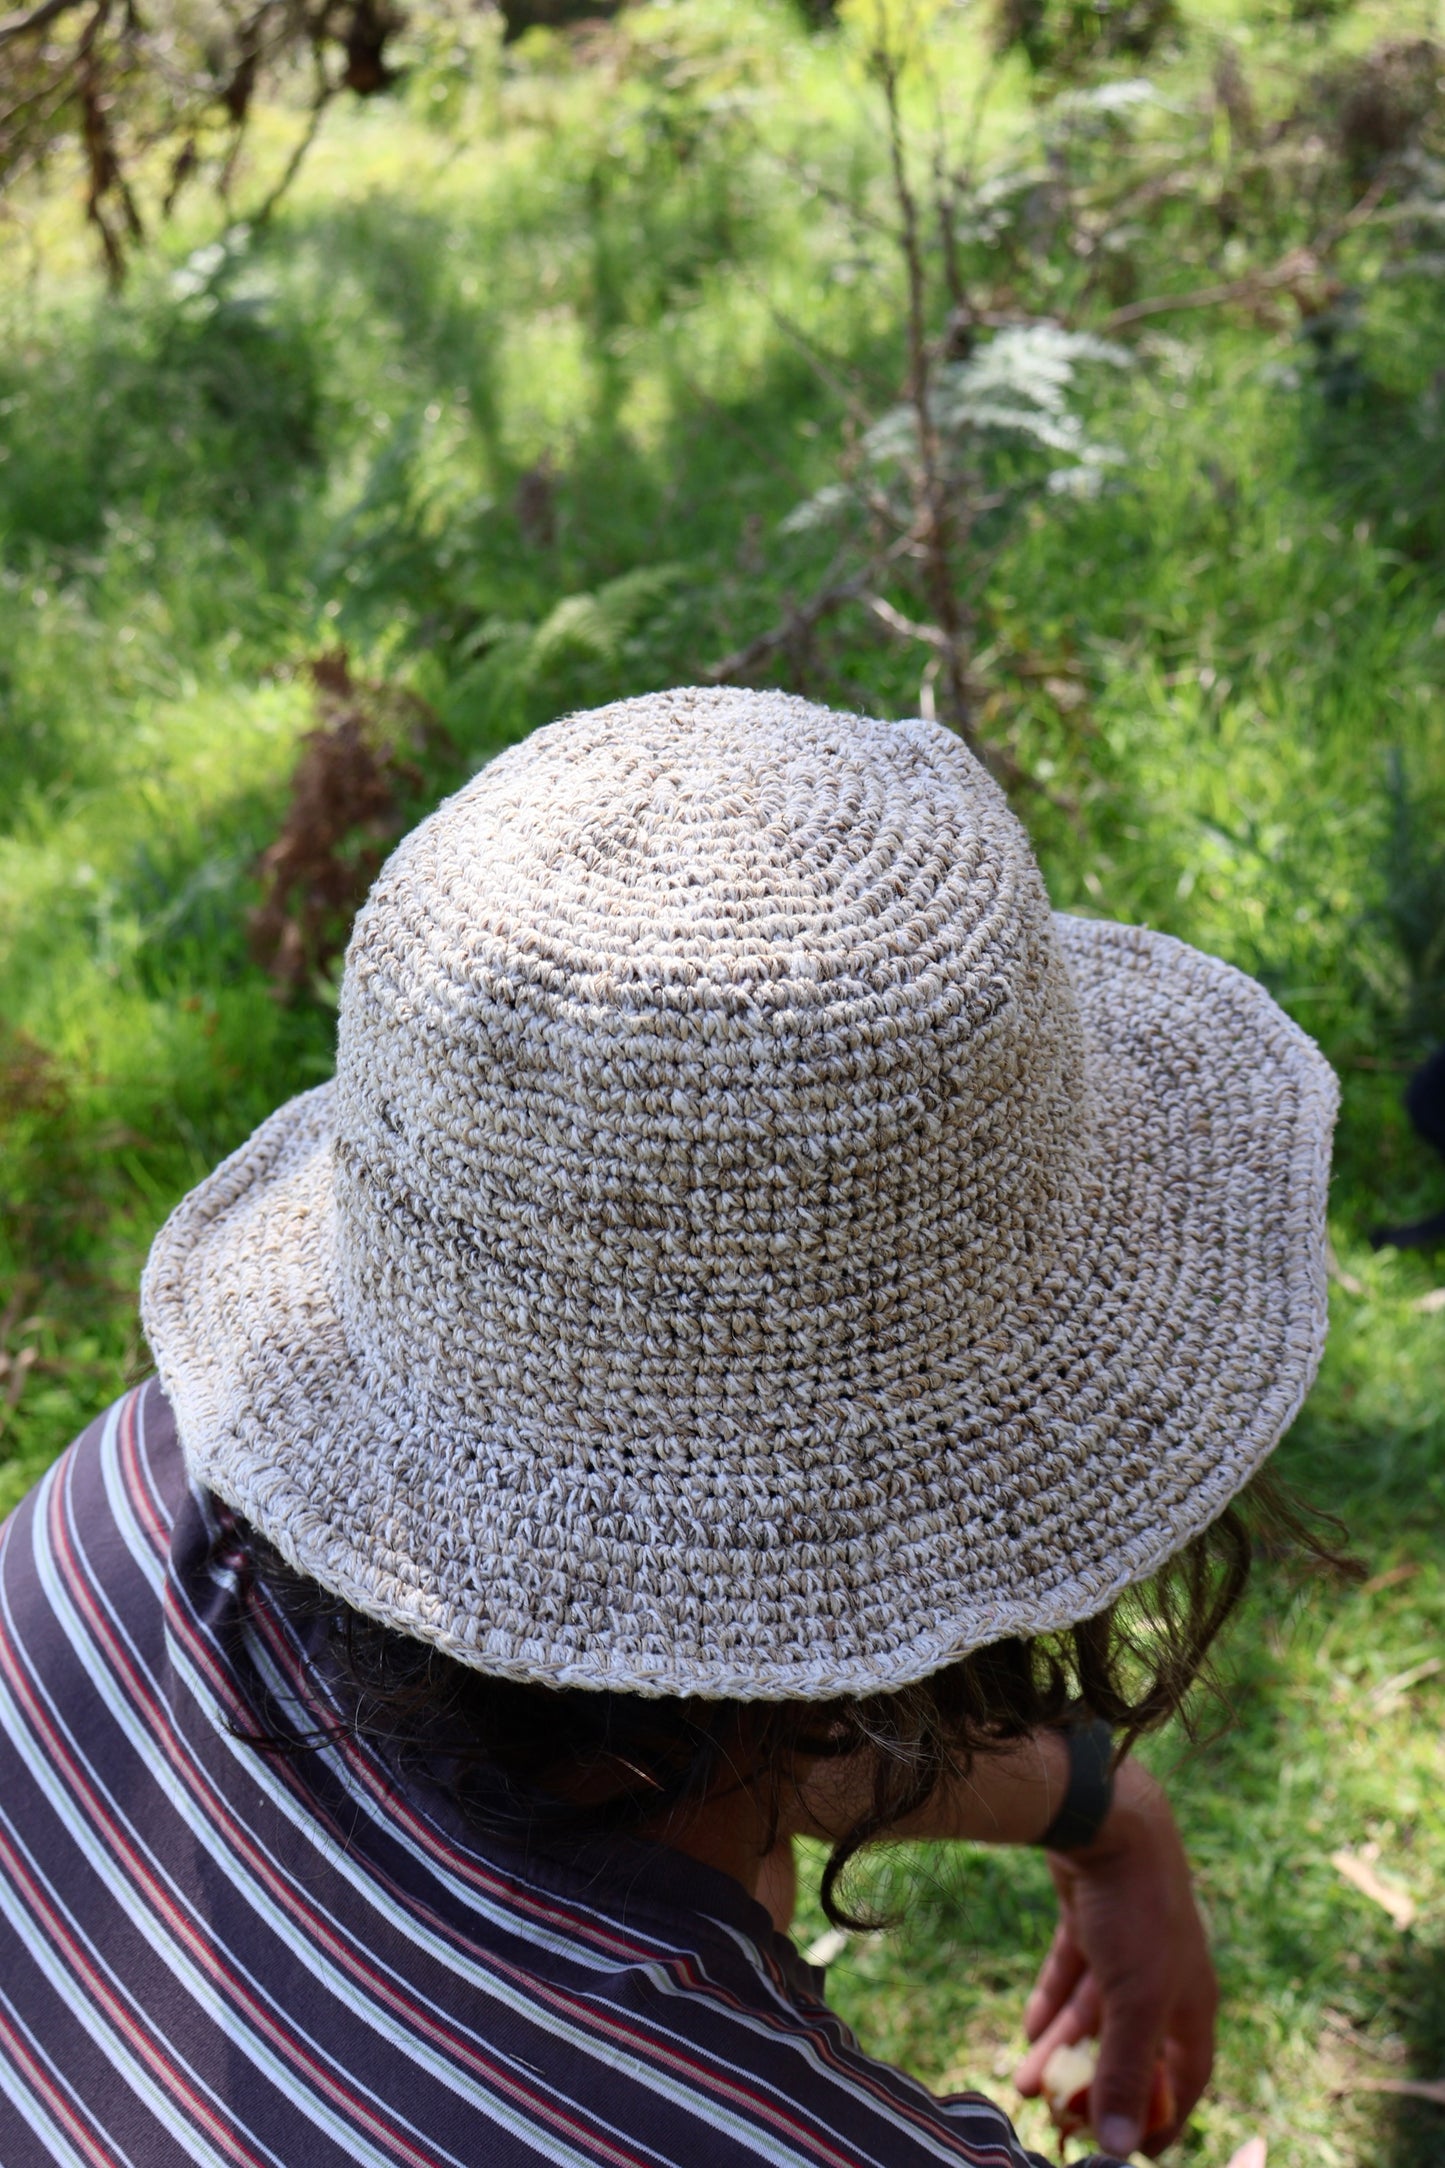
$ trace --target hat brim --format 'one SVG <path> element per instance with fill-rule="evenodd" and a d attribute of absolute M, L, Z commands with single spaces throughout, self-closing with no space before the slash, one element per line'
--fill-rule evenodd
<path fill-rule="evenodd" d="M 143 1284 L 143 1319 L 192 1473 L 256 1526 L 292 1565 L 362 1612 L 478 1668 L 521 1680 L 650 1694 L 812 1699 L 891 1690 L 1006 1635 L 1032 1636 L 1088 1618 L 1158 1567 L 1219 1515 L 1288 1428 L 1315 1376 L 1326 1331 L 1324 1214 L 1337 1084 L 1321 1054 L 1253 979 L 1162 934 L 1058 914 L 1055 930 L 1075 982 L 1087 1038 L 1097 1140 L 1089 1187 L 1051 1255 L 1023 1257 L 1017 1310 L 1008 1301 L 944 1383 L 958 1410 L 947 1449 L 938 1448 L 938 1379 L 920 1380 L 916 1494 L 849 1524 L 846 1503 L 833 1513 L 829 1547 L 749 1529 L 726 1557 L 618 1538 L 613 1514 L 598 1586 L 576 1590 L 585 1633 L 547 1570 L 546 1522 L 569 1508 L 541 1470 L 530 1502 L 491 1488 L 480 1428 L 465 1469 L 438 1468 L 403 1382 L 369 1373 L 349 1344 L 335 1296 L 330 1085 L 287 1103 L 179 1206 L 156 1239 Z M 437 1580 L 436 1527 L 456 1529 L 459 1485 L 473 1497 L 459 1606 L 457 1561 Z M 1007 1568 L 980 1579 L 968 1539 L 987 1498 L 992 1561 L 999 1557 L 1001 1497 Z M 895 1441 L 911 1419 L 906 1394 L 885 1415 Z M 495 1622 L 528 1618 L 524 1636 Z"/>

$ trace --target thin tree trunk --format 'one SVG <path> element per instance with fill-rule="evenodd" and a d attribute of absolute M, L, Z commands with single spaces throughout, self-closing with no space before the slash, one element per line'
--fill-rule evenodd
<path fill-rule="evenodd" d="M 926 318 L 927 289 L 917 204 L 908 177 L 899 97 L 898 66 L 893 53 L 879 51 L 877 65 L 886 105 L 893 186 L 901 220 L 900 236 L 906 269 L 908 313 L 908 395 L 915 421 L 918 457 L 915 478 L 916 538 L 924 589 L 943 640 L 937 696 L 940 718 L 954 728 L 975 753 L 980 753 L 967 665 L 971 626 L 955 588 L 953 514 L 932 407 L 932 382 Z"/>

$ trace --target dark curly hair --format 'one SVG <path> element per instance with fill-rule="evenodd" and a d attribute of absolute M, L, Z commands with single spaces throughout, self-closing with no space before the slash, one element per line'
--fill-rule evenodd
<path fill-rule="evenodd" d="M 1254 1552 L 1301 1554 L 1310 1565 L 1354 1571 L 1337 1546 L 1343 1531 L 1291 1498 L 1268 1477 L 1256 1477 L 1244 1494 L 1151 1578 L 1084 1622 L 1034 1638 L 1008 1637 L 968 1654 L 904 1689 L 808 1702 L 665 1698 L 518 1683 L 475 1670 L 356 1611 L 292 1571 L 256 1530 L 239 1526 L 256 1590 L 311 1626 L 310 1644 L 324 1655 L 325 1681 L 316 1680 L 316 1726 L 242 1733 L 265 1751 L 296 1752 L 345 1733 L 443 1784 L 478 1833 L 554 1850 L 608 1832 L 665 1835 L 720 1786 L 747 1784 L 760 1800 L 772 1838 L 811 1763 L 855 1760 L 866 1776 L 866 1803 L 833 1838 L 821 1885 L 822 1910 L 836 1926 L 868 1925 L 848 1909 L 839 1884 L 858 1852 L 925 1808 L 943 1784 L 966 1775 L 975 1757 L 1009 1747 L 1041 1729 L 1099 1717 L 1115 1728 L 1119 1756 L 1142 1734 L 1178 1715 L 1192 1729 L 1189 1699 L 1217 1636 L 1245 1590 Z"/>

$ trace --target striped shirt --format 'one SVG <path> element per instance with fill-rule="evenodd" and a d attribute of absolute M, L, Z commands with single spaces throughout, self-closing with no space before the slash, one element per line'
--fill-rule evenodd
<path fill-rule="evenodd" d="M 234 1520 L 187 1480 L 169 1407 L 154 1382 L 128 1395 L 79 1439 L 0 1531 L 0 2164 L 76 2168 L 531 2168 L 907 2168 L 1036 2166 L 1000 2110 L 976 2094 L 937 2098 L 904 2074 L 869 2058 L 818 1996 L 818 1979 L 731 1878 L 659 1845 L 609 1841 L 586 1855 L 545 1862 L 478 1838 L 445 1796 L 347 1736 L 277 1755 L 237 1735 L 277 1729 L 277 1707 L 293 1710 L 300 1740 L 317 1720 L 302 1626 L 251 1586 Z"/>

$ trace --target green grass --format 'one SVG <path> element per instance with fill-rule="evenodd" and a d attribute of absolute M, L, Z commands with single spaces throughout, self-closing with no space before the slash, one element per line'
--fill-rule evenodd
<path fill-rule="evenodd" d="M 584 60 L 543 38 L 502 61 L 483 37 L 467 71 L 421 70 L 401 105 L 340 118 L 269 234 L 217 260 L 203 206 L 115 301 L 97 291 L 61 191 L 29 209 L 43 269 L 0 258 L 0 1308 L 4 1326 L 0 1506 L 11 1504 L 80 1425 L 145 1365 L 133 1294 L 150 1235 L 175 1198 L 274 1105 L 329 1072 L 333 1016 L 322 1001 L 280 1005 L 248 953 L 243 922 L 311 709 L 299 665 L 340 640 L 363 669 L 411 684 L 439 710 L 458 748 L 447 780 L 563 708 L 686 678 L 766 624 L 820 572 L 822 544 L 780 536 L 781 518 L 831 473 L 847 423 L 840 378 L 877 409 L 900 378 L 898 271 L 874 223 L 882 146 L 852 42 L 807 37 L 781 5 L 717 0 L 639 12 Z M 1370 1570 L 1413 1569 L 1374 1593 L 1304 1586 L 1267 1562 L 1230 1644 L 1230 1727 L 1195 1751 L 1160 1742 L 1212 1919 L 1226 1996 L 1217 2084 L 1183 2151 L 1204 2164 L 1261 2127 L 1275 2168 L 1422 2168 L 1445 2157 L 1442 2111 L 1343 2089 L 1360 2075 L 1445 2075 L 1445 1823 L 1441 1677 L 1387 1690 L 1438 1649 L 1445 1615 L 1445 1313 L 1418 1309 L 1445 1261 L 1369 1252 L 1367 1228 L 1439 1205 L 1445 1181 L 1400 1114 L 1399 1082 L 1431 1022 L 1393 930 L 1387 747 L 1398 747 L 1428 826 L 1445 802 L 1445 550 L 1435 369 L 1443 318 L 1428 278 L 1383 278 L 1367 237 L 1352 261 L 1363 309 L 1327 373 L 1291 328 L 1213 312 L 1163 319 L 1129 370 L 1091 388 L 1091 427 L 1128 456 L 1097 500 L 1029 499 L 978 578 L 998 700 L 1035 775 L 1078 809 L 1020 796 L 1058 904 L 1157 923 L 1259 974 L 1332 1055 L 1345 1090 L 1331 1218 L 1342 1282 L 1324 1372 L 1280 1459 L 1304 1491 L 1342 1516 Z M 909 1894 L 907 1926 L 840 1959 L 835 1998 L 868 2045 L 924 2075 L 1006 2088 L 1024 1988 L 1050 1927 L 1039 1861 L 912 1852 L 876 1870 Z M 900 715 L 918 701 L 918 662 L 839 618 L 799 663 L 798 689 Z M 1385 18 L 1355 9 L 1326 31 L 1242 4 L 1231 13 L 1265 97 L 1302 78 L 1323 43 L 1360 48 Z M 1217 267 L 1199 227 L 1174 213 L 1137 242 L 1142 289 L 1203 283 Z M 1371 1843 L 1420 1908 L 1405 1935 L 1333 1872 L 1331 1850 Z M 1181 107 L 1208 81 L 1219 27 L 1200 18 L 1159 79 Z M 984 134 L 999 159 L 1034 126 L 1023 79 L 1005 70 Z M 1023 274 L 1065 306 L 1081 274 L 1065 247 Z M 547 461 L 553 531 L 519 516 L 519 488 Z M 960 85 L 979 65 L 967 27 L 937 32 Z M 274 164 L 291 120 L 279 115 L 257 156 Z M 972 274 L 1003 275 L 980 243 Z"/>

